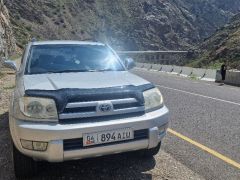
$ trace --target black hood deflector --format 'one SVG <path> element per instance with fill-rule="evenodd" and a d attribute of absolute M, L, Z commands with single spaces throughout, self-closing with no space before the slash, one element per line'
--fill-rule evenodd
<path fill-rule="evenodd" d="M 126 98 L 130 98 L 132 97 L 137 99 L 140 104 L 140 105 L 144 105 L 143 91 L 154 88 L 155 87 L 153 84 L 149 83 L 144 85 L 136 86 L 131 85 L 114 87 L 104 88 L 81 89 L 70 88 L 55 90 L 26 90 L 25 92 L 25 96 L 34 97 L 39 97 L 50 98 L 55 100 L 58 111 L 58 113 L 62 113 L 68 102 L 74 102 L 96 101 L 105 100 L 117 99 Z"/>

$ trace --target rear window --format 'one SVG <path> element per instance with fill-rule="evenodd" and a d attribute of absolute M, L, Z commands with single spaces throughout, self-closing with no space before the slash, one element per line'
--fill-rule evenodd
<path fill-rule="evenodd" d="M 28 59 L 26 71 L 26 74 L 35 74 L 52 73 L 75 72 L 85 72 L 106 71 L 124 71 L 125 69 L 118 56 L 113 53 L 112 50 L 105 46 L 101 45 L 36 45 L 31 47 L 30 53 Z"/>

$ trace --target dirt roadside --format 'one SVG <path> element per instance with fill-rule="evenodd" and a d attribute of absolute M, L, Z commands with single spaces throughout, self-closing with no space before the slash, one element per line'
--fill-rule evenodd
<path fill-rule="evenodd" d="M 53 164 L 46 163 L 42 163 L 42 167 L 39 171 L 39 175 L 33 179 L 73 179 L 120 179 L 151 179 L 176 180 L 174 179 L 182 180 L 191 179 L 195 180 L 204 179 L 176 160 L 168 154 L 162 151 L 154 158 L 144 159 L 136 156 L 132 153 L 103 157 L 69 162 Z M 14 176 L 11 155 L 11 147 L 8 123 L 8 111 L 9 97 L 14 87 L 15 78 L 13 74 L 9 75 L 0 75 L 0 180 L 15 180 Z"/>

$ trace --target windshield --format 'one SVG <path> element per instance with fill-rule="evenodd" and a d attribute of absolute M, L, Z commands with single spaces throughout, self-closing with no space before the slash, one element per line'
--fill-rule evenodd
<path fill-rule="evenodd" d="M 121 63 L 119 57 L 114 54 L 108 47 L 101 45 L 36 45 L 31 47 L 30 54 L 28 60 L 26 71 L 26 74 L 35 74 L 52 73 L 75 72 L 85 72 L 106 71 L 124 71 L 125 69 Z"/>

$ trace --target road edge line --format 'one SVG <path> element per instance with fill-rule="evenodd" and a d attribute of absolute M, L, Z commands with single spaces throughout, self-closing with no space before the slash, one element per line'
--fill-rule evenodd
<path fill-rule="evenodd" d="M 194 145 L 199 148 L 220 159 L 225 162 L 239 169 L 240 169 L 240 164 L 237 162 L 221 154 L 216 151 L 205 146 L 187 137 L 169 128 L 168 127 L 167 131 L 172 134 L 188 142 L 193 145 Z"/>
<path fill-rule="evenodd" d="M 161 85 L 156 85 L 157 87 L 162 88 L 163 88 L 175 91 L 181 92 L 183 93 L 192 95 L 200 97 L 209 99 L 222 102 L 231 104 L 235 105 L 240 106 L 240 103 L 230 101 L 217 98 L 209 96 L 206 96 L 204 95 L 191 92 L 190 92 L 183 90 L 173 88 Z"/>

